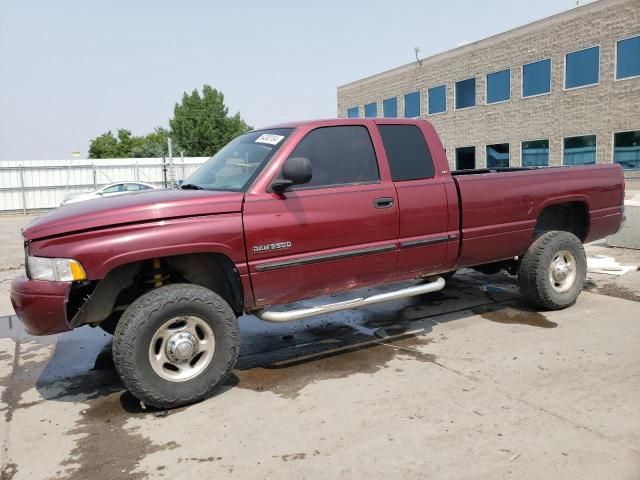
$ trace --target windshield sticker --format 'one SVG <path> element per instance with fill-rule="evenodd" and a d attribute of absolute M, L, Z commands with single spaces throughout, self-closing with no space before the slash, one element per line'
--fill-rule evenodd
<path fill-rule="evenodd" d="M 273 145 L 277 145 L 284 137 L 284 136 L 272 134 L 263 134 L 255 140 L 255 143 L 260 143 Z"/>

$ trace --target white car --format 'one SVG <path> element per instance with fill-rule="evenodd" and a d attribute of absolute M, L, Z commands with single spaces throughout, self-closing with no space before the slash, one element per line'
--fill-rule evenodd
<path fill-rule="evenodd" d="M 150 183 L 140 182 L 132 182 L 127 181 L 123 182 L 112 183 L 92 192 L 82 193 L 73 193 L 66 196 L 62 202 L 61 205 L 94 199 L 114 196 L 129 193 L 145 191 L 146 190 L 158 189 L 161 188 Z"/>

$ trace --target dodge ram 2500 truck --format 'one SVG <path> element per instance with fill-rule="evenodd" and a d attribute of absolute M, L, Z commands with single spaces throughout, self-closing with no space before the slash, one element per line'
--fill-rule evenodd
<path fill-rule="evenodd" d="M 27 274 L 13 280 L 11 297 L 15 312 L 32 335 L 60 333 L 84 325 L 99 326 L 113 334 L 113 360 L 126 387 L 144 403 L 164 408 L 195 402 L 211 394 L 231 372 L 240 350 L 237 317 L 246 312 L 272 322 L 282 322 L 435 291 L 444 287 L 446 274 L 467 266 L 489 274 L 504 269 L 517 275 L 523 298 L 541 309 L 562 309 L 575 302 L 585 280 L 586 260 L 582 244 L 618 231 L 622 221 L 624 181 L 619 165 L 542 168 L 507 168 L 451 172 L 439 136 L 428 121 L 391 119 L 340 119 L 286 124 L 242 134 L 204 163 L 178 190 L 148 192 L 66 205 L 39 217 L 23 230 Z M 307 308 L 282 307 L 291 302 L 360 287 L 404 281 L 386 293 Z M 407 279 L 420 279 L 407 287 Z"/>

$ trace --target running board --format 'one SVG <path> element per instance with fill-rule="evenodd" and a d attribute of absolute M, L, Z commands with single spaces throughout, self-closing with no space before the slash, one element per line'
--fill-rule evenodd
<path fill-rule="evenodd" d="M 361 297 L 345 301 L 307 308 L 287 311 L 273 311 L 259 310 L 255 312 L 256 316 L 263 320 L 277 323 L 286 322 L 339 311 L 357 308 L 383 302 L 400 299 L 433 292 L 443 289 L 445 285 L 445 281 L 442 277 L 438 277 L 433 281 L 428 283 L 366 297 Z"/>

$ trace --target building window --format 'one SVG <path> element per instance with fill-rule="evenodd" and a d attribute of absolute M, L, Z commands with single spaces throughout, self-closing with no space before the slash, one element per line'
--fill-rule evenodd
<path fill-rule="evenodd" d="M 509 68 L 498 72 L 487 74 L 486 79 L 486 103 L 488 104 L 506 101 L 510 99 L 511 91 L 511 72 Z"/>
<path fill-rule="evenodd" d="M 377 103 L 373 102 L 375 103 L 370 103 L 365 105 L 364 108 L 364 116 L 368 118 L 373 118 L 377 117 Z"/>
<path fill-rule="evenodd" d="M 442 85 L 434 87 L 428 89 L 428 113 L 431 114 L 441 113 L 446 111 L 446 85 Z"/>
<path fill-rule="evenodd" d="M 406 118 L 414 118 L 420 116 L 420 91 L 411 93 L 404 95 L 404 102 L 405 104 L 404 109 L 404 113 Z"/>
<path fill-rule="evenodd" d="M 640 36 L 634 37 L 618 41 L 616 47 L 616 79 L 622 79 L 640 76 Z"/>
<path fill-rule="evenodd" d="M 386 99 L 383 102 L 383 116 L 387 118 L 397 118 L 397 97 Z"/>
<path fill-rule="evenodd" d="M 379 131 L 383 141 L 392 176 L 394 182 L 419 179 L 425 179 L 434 177 L 434 166 L 427 143 L 421 130 L 416 125 L 379 125 Z"/>
<path fill-rule="evenodd" d="M 456 170 L 460 170 L 475 169 L 475 147 L 462 147 L 456 148 L 455 152 L 456 156 Z"/>
<path fill-rule="evenodd" d="M 551 58 L 523 65 L 522 70 L 522 97 L 528 97 L 550 93 L 551 89 Z"/>
<path fill-rule="evenodd" d="M 598 84 L 599 82 L 599 47 L 597 46 L 567 54 L 565 57 L 565 89 L 575 88 Z"/>
<path fill-rule="evenodd" d="M 596 164 L 596 135 L 588 135 L 586 136 L 580 136 L 564 138 L 563 149 L 563 161 L 564 165 L 577 165 Z"/>
<path fill-rule="evenodd" d="M 359 107 L 352 107 L 347 110 L 347 117 L 350 118 L 358 118 L 360 115 Z"/>
<path fill-rule="evenodd" d="M 522 167 L 533 167 L 548 166 L 549 162 L 549 139 L 539 140 L 522 142 Z"/>
<path fill-rule="evenodd" d="M 504 168 L 509 167 L 509 143 L 505 143 L 501 144 L 487 145 L 486 148 L 486 162 L 487 168 Z"/>
<path fill-rule="evenodd" d="M 624 169 L 640 168 L 640 131 L 630 131 L 628 132 L 620 132 L 614 134 L 614 152 L 613 161 L 620 164 Z"/>
<path fill-rule="evenodd" d="M 455 108 L 460 109 L 472 107 L 476 105 L 476 79 L 474 78 L 463 80 L 455 83 Z"/>

